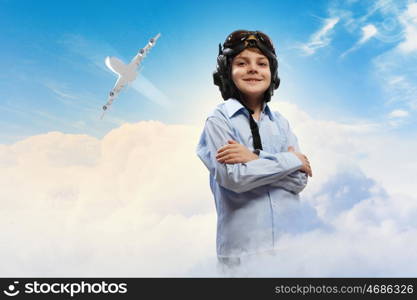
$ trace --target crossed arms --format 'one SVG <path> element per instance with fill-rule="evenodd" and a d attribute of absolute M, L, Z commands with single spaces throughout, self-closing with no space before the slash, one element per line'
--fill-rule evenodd
<path fill-rule="evenodd" d="M 232 129 L 223 121 L 216 117 L 207 118 L 205 129 L 200 142 L 200 146 L 197 152 L 203 162 L 214 176 L 215 180 L 222 186 L 237 193 L 242 193 L 263 185 L 268 185 L 285 189 L 297 195 L 307 185 L 307 174 L 311 175 L 311 169 L 309 165 L 308 160 L 305 156 L 298 152 L 298 145 L 297 140 L 288 127 L 287 137 L 290 145 L 289 152 L 269 153 L 262 150 L 260 152 L 259 157 L 243 145 L 237 143 Z M 302 156 L 303 157 L 296 156 L 295 152 Z M 229 141 L 227 145 L 224 144 Z"/>

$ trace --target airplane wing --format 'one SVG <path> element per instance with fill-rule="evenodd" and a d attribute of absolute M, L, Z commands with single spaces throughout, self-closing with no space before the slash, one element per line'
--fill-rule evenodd
<path fill-rule="evenodd" d="M 161 34 L 159 33 L 153 38 L 151 38 L 145 47 L 139 50 L 138 54 L 132 59 L 131 63 L 133 63 L 138 66 L 146 55 L 148 54 L 151 48 L 155 45 Z"/>
<path fill-rule="evenodd" d="M 107 57 L 105 61 L 106 65 L 115 73 L 119 76 L 113 88 L 109 93 L 108 99 L 106 104 L 102 107 L 103 111 L 101 118 L 102 119 L 106 110 L 111 106 L 113 102 L 120 92 L 127 84 L 135 79 L 137 74 L 136 70 L 130 66 L 126 65 L 117 58 L 113 57 Z"/>
<path fill-rule="evenodd" d="M 124 87 L 126 86 L 129 81 L 119 75 L 119 77 L 115 85 L 109 93 L 109 95 L 106 104 L 102 107 L 103 111 L 101 118 L 102 119 L 106 110 L 110 107 L 115 99 L 123 88 Z"/>

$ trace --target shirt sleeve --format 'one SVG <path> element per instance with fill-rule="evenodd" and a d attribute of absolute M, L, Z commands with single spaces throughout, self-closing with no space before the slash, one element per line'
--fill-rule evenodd
<path fill-rule="evenodd" d="M 308 177 L 306 173 L 296 170 L 298 171 L 293 172 L 282 178 L 270 184 L 271 186 L 275 187 L 279 187 L 287 190 L 295 194 L 299 194 L 306 186 L 308 181 Z M 300 148 L 298 143 L 298 139 L 292 131 L 287 120 L 284 119 L 285 126 L 285 130 L 287 137 L 287 142 L 286 149 L 290 146 L 294 147 L 295 151 L 300 152 Z M 266 153 L 268 152 L 260 151 L 260 157 L 274 160 L 276 154 Z"/>
<path fill-rule="evenodd" d="M 299 194 L 306 186 L 308 181 L 307 176 L 304 172 L 299 171 L 295 171 L 287 176 L 272 183 L 271 185 L 269 186 L 282 188 L 294 194 Z"/>
<path fill-rule="evenodd" d="M 216 158 L 216 154 L 218 149 L 226 144 L 228 140 L 238 140 L 234 134 L 232 128 L 223 120 L 217 117 L 209 117 L 206 121 L 205 127 L 197 150 L 198 155 L 214 177 L 218 184 L 237 193 L 245 192 L 260 186 L 271 184 L 297 170 L 302 166 L 302 162 L 293 154 L 289 152 L 285 152 L 274 154 L 273 158 L 264 156 L 246 163 L 228 164 L 219 163 Z"/>

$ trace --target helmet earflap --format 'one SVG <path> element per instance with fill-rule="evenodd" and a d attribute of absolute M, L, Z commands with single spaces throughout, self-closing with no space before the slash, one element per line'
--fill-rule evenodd
<path fill-rule="evenodd" d="M 225 101 L 231 97 L 233 86 L 231 86 L 231 81 L 228 63 L 228 58 L 225 54 L 224 56 L 222 49 L 221 44 L 219 44 L 219 54 L 217 58 L 217 65 L 216 70 L 213 74 L 213 80 L 215 85 L 219 86 L 220 92 L 221 90 L 222 97 Z"/>

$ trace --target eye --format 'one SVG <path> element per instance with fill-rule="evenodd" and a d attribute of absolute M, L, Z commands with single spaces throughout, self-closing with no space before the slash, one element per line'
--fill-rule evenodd
<path fill-rule="evenodd" d="M 237 61 L 236 65 L 241 66 L 243 66 L 245 63 L 242 61 L 238 62 Z"/>
<path fill-rule="evenodd" d="M 259 65 L 263 66 L 267 66 L 269 65 L 265 62 L 260 62 Z"/>

